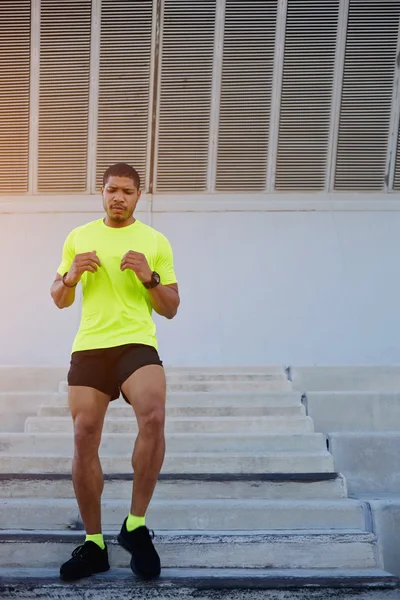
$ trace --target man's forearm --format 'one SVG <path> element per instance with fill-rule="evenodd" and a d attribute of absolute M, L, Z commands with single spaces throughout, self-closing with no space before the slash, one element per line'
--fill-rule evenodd
<path fill-rule="evenodd" d="M 76 287 L 67 287 L 60 278 L 54 282 L 51 288 L 51 295 L 56 306 L 61 309 L 66 308 L 72 305 L 75 299 L 75 295 Z"/>
<path fill-rule="evenodd" d="M 148 290 L 151 303 L 154 310 L 159 314 L 171 320 L 176 314 L 180 301 L 178 292 L 174 289 L 160 284 L 152 289 Z"/>

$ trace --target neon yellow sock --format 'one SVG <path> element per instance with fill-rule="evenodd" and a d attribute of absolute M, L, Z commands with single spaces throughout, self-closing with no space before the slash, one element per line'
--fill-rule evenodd
<path fill-rule="evenodd" d="M 90 535 L 86 534 L 85 542 L 87 541 L 91 541 L 95 543 L 103 550 L 105 549 L 105 545 L 104 541 L 103 534 L 99 533 L 101 534 L 92 534 Z"/>
<path fill-rule="evenodd" d="M 141 517 L 135 516 L 130 513 L 129 514 L 126 523 L 126 528 L 128 532 L 130 532 L 140 527 L 145 525 L 145 516 Z"/>

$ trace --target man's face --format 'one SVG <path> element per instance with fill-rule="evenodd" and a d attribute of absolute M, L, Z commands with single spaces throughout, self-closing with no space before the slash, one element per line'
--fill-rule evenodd
<path fill-rule="evenodd" d="M 128 177 L 110 176 L 105 186 L 101 188 L 103 199 L 104 208 L 110 220 L 117 224 L 122 224 L 132 218 L 133 213 L 140 198 L 141 191 L 137 189 L 132 179 Z"/>

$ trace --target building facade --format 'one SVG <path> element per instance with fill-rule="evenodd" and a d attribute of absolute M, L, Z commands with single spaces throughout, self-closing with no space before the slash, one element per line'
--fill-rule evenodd
<path fill-rule="evenodd" d="M 61 0 L 4 0 L 0 7 L 0 364 L 65 365 L 79 321 L 79 303 L 61 313 L 52 303 L 49 290 L 59 263 L 63 241 L 72 228 L 102 215 L 99 187 L 106 166 L 126 160 L 140 171 L 143 192 L 136 217 L 164 232 L 173 245 L 182 301 L 178 316 L 171 322 L 156 318 L 162 356 L 168 365 L 348 364 L 400 364 L 399 318 L 400 190 L 400 0 Z"/>

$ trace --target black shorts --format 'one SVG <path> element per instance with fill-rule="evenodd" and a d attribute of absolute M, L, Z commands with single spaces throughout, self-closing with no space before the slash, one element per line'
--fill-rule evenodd
<path fill-rule="evenodd" d="M 68 380 L 68 386 L 80 386 L 91 387 L 111 396 L 111 401 L 116 399 L 120 396 L 122 384 L 136 371 L 142 367 L 149 365 L 156 365 L 163 366 L 157 351 L 154 347 L 142 344 L 129 344 L 111 348 L 87 350 L 72 353 Z M 126 397 L 122 394 L 126 401 Z"/>

